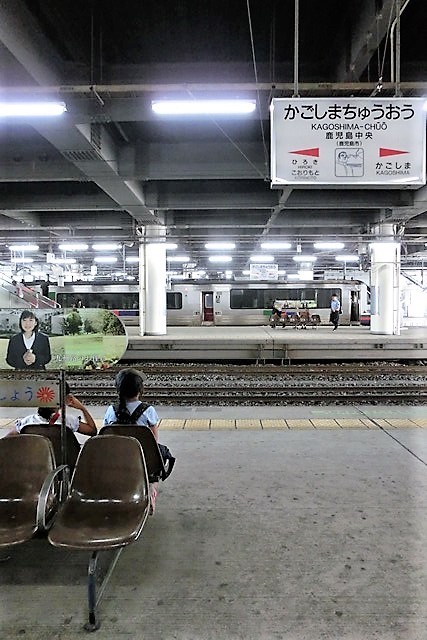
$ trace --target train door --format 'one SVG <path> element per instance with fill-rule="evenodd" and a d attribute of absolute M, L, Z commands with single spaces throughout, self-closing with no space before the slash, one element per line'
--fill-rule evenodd
<path fill-rule="evenodd" d="M 202 292 L 202 323 L 214 323 L 214 309 L 213 296 L 213 292 Z"/>
<path fill-rule="evenodd" d="M 350 294 L 350 322 L 360 322 L 360 293 L 356 290 L 352 290 Z"/>

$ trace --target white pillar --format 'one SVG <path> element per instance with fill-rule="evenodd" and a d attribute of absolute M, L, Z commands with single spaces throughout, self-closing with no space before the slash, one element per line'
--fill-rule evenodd
<path fill-rule="evenodd" d="M 145 244 L 143 239 L 140 239 L 139 248 L 139 324 L 140 334 L 142 337 L 145 333 L 145 311 L 146 307 L 145 302 Z"/>
<path fill-rule="evenodd" d="M 166 252 L 165 245 L 166 229 L 162 226 L 146 226 L 145 249 L 145 335 L 166 335 L 167 331 L 166 318 Z"/>
<path fill-rule="evenodd" d="M 371 270 L 370 274 L 371 290 L 371 332 L 376 334 L 391 335 L 400 335 L 400 293 L 399 289 L 400 271 L 400 243 L 385 241 L 370 244 L 371 260 Z"/>

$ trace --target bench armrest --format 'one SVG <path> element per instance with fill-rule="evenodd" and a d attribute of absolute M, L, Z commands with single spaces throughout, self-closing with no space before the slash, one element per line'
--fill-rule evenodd
<path fill-rule="evenodd" d="M 64 475 L 63 482 L 65 489 L 65 495 L 68 494 L 70 480 L 69 467 L 66 465 L 60 465 L 50 472 L 46 478 L 41 489 L 39 496 L 37 507 L 36 523 L 39 530 L 45 531 L 49 529 L 53 521 L 53 515 L 47 522 L 48 508 L 48 500 L 52 486 L 58 475 L 62 474 Z M 58 500 L 61 501 L 62 495 L 62 489 Z"/>

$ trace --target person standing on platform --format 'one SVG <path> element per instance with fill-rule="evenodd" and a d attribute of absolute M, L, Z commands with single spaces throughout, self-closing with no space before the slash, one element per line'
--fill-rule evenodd
<path fill-rule="evenodd" d="M 330 321 L 334 326 L 333 331 L 335 331 L 338 327 L 339 321 L 339 317 L 341 306 L 340 302 L 338 298 L 337 294 L 333 293 L 331 298 L 330 309 L 331 309 L 330 316 Z"/>
<path fill-rule="evenodd" d="M 49 297 L 49 278 L 48 276 L 46 280 L 41 282 L 40 286 L 42 295 L 45 297 Z"/>

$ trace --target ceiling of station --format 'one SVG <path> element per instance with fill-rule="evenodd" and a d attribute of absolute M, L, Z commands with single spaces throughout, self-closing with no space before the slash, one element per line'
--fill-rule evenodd
<path fill-rule="evenodd" d="M 121 246 L 112 254 L 121 266 L 125 257 L 136 256 L 147 226 L 165 226 L 168 241 L 178 244 L 177 253 L 187 255 L 196 268 L 214 272 L 225 269 L 208 263 L 207 241 L 231 240 L 236 244 L 229 267 L 237 275 L 249 266 L 250 256 L 259 252 L 261 241 L 280 240 L 291 242 L 291 249 L 273 252 L 280 269 L 295 273 L 293 258 L 297 250 L 317 255 L 316 270 L 336 268 L 335 251 L 313 251 L 313 243 L 321 239 L 345 242 L 345 252 L 362 254 L 378 226 L 389 222 L 402 242 L 404 265 L 417 265 L 427 249 L 427 190 L 303 188 L 271 189 L 269 107 L 272 97 L 291 97 L 295 91 L 294 58 L 294 1 L 275 0 L 190 0 L 184 1 L 122 0 L 117 6 L 98 0 L 6 0 L 0 3 L 0 89 L 3 99 L 61 99 L 68 110 L 59 120 L 0 119 L 0 265 L 10 262 L 10 243 L 37 243 L 39 251 L 31 255 L 36 263 L 45 264 L 47 252 L 63 258 L 59 243 L 83 241 L 89 248 L 73 255 L 87 274 L 97 253 L 91 249 L 93 242 L 114 241 Z M 304 97 L 394 96 L 395 86 L 390 80 L 390 27 L 396 15 L 396 0 L 303 0 L 299 1 L 298 94 Z M 400 0 L 400 77 L 403 96 L 427 96 L 427 58 L 422 26 L 427 22 L 426 0 Z M 161 119 L 150 109 L 153 98 L 210 98 L 214 97 L 252 98 L 258 102 L 256 112 L 248 116 Z M 114 268 L 98 265 L 99 273 Z"/>

